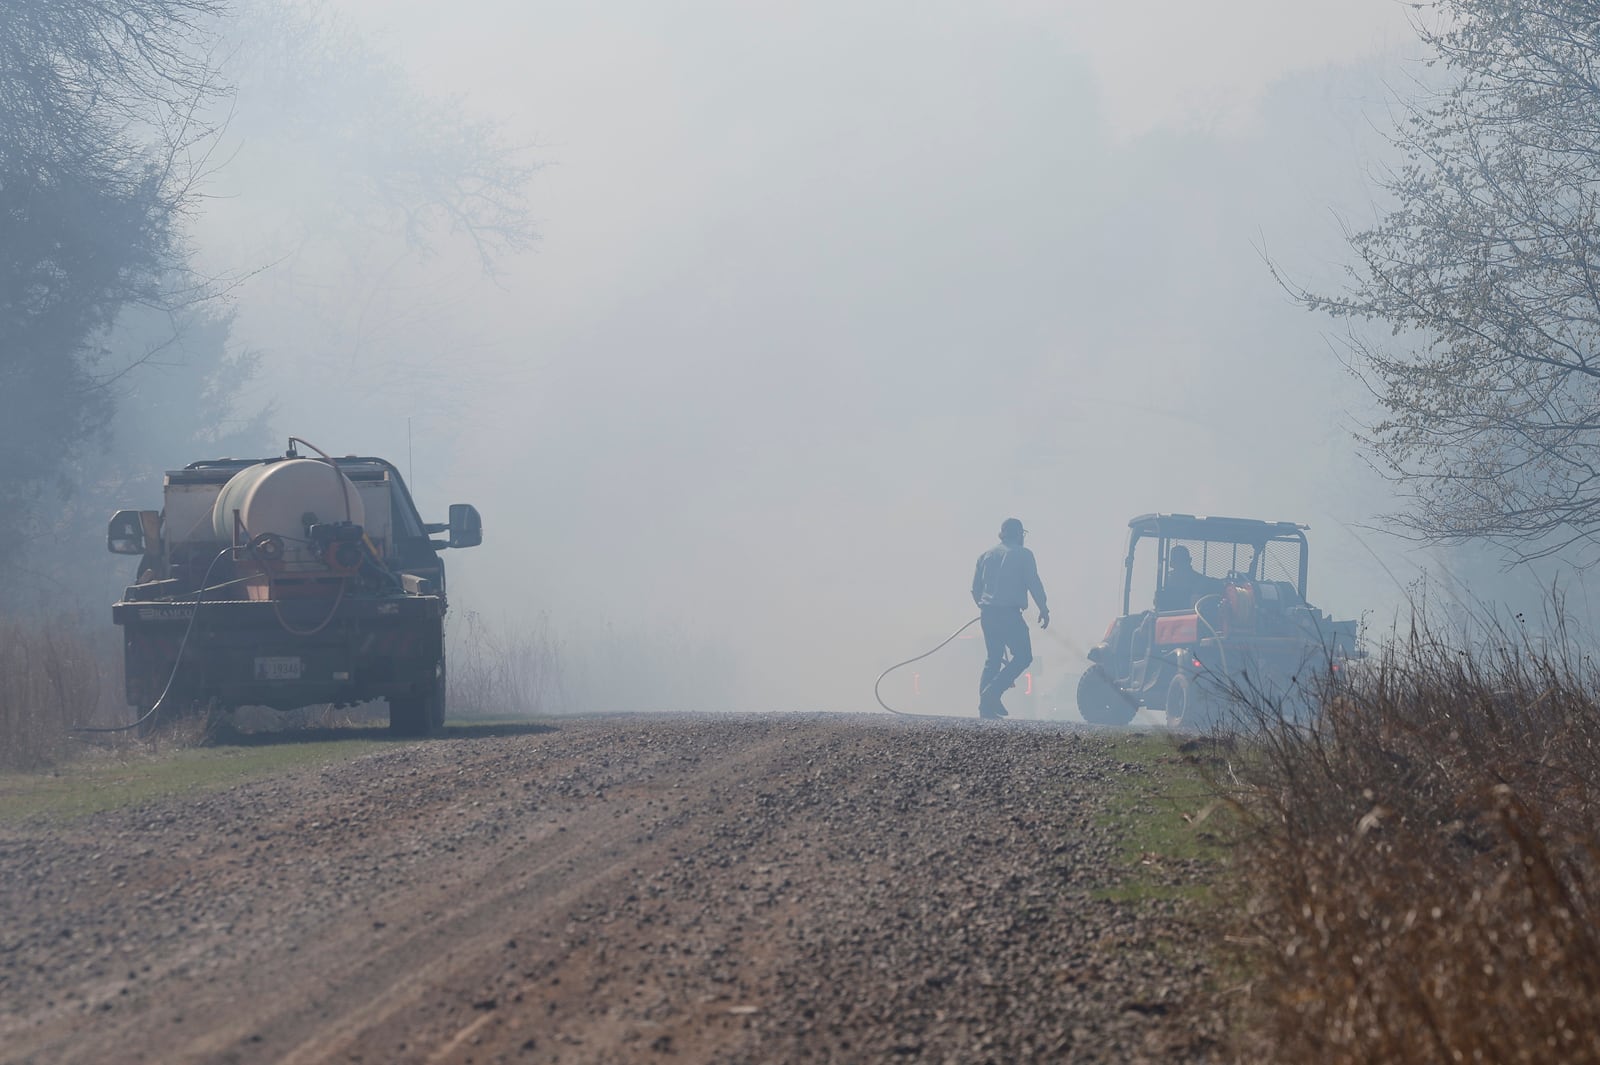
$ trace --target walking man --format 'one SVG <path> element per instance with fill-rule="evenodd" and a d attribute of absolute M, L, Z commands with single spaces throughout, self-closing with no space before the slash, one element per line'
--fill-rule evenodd
<path fill-rule="evenodd" d="M 1008 714 L 1000 699 L 1032 662 L 1031 640 L 1024 614 L 1030 592 L 1038 609 L 1040 628 L 1048 628 L 1050 614 L 1033 552 L 1022 545 L 1026 531 L 1018 518 L 1006 518 L 999 531 L 1000 543 L 978 557 L 971 594 L 981 611 L 981 625 L 988 655 L 980 679 L 979 717 L 996 719 Z"/>

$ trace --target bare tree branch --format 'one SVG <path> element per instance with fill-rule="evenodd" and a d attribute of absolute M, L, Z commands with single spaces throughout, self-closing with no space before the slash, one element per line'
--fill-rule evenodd
<path fill-rule="evenodd" d="M 1421 91 L 1398 104 L 1390 139 L 1405 161 L 1377 182 L 1394 203 L 1372 228 L 1346 235 L 1354 255 L 1343 292 L 1311 292 L 1277 278 L 1306 308 L 1347 322 L 1348 362 L 1376 398 L 1384 415 L 1360 432 L 1374 465 L 1401 489 L 1404 509 L 1391 517 L 1403 532 L 1425 542 L 1491 539 L 1525 560 L 1591 540 L 1600 518 L 1594 462 L 1600 429 L 1600 265 L 1595 261 L 1600 221 L 1600 20 L 1592 3 L 1575 0 L 1437 0 L 1421 9 L 1415 29 L 1448 81 L 1444 90 Z M 1369 325 L 1388 326 L 1388 340 L 1374 340 Z"/>
<path fill-rule="evenodd" d="M 0 430 L 0 452 L 8 457 L 0 478 L 0 559 L 15 548 L 16 533 L 50 482 L 64 482 L 74 451 L 102 434 L 113 404 L 97 364 L 104 354 L 103 336 L 122 309 L 140 304 L 160 307 L 173 297 L 170 279 L 182 275 L 186 259 L 181 223 L 206 172 L 216 130 L 199 117 L 226 90 L 207 54 L 220 3 L 202 0 L 0 0 Z"/>

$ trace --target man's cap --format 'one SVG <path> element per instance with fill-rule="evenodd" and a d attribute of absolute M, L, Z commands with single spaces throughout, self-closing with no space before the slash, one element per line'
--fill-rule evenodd
<path fill-rule="evenodd" d="M 1012 517 L 1004 520 L 1000 528 L 999 536 L 1003 539 L 1009 536 L 1020 535 L 1025 534 L 1027 530 L 1023 526 L 1022 522 L 1018 518 Z"/>
<path fill-rule="evenodd" d="M 1173 547 L 1169 555 L 1169 562 L 1177 562 L 1180 558 L 1185 562 L 1191 562 L 1191 554 L 1188 548 L 1182 545 L 1178 545 Z"/>

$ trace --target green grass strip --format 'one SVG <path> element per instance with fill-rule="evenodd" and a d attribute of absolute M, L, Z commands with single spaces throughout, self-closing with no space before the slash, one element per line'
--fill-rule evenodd
<path fill-rule="evenodd" d="M 97 752 L 44 773 L 0 772 L 0 824 L 39 818 L 63 821 L 185 793 L 213 791 L 291 770 L 343 762 L 393 745 L 394 740 L 354 739 L 307 743 L 257 744 L 245 746 L 221 745 L 151 752 L 136 748 Z"/>
<path fill-rule="evenodd" d="M 1215 877 L 1174 883 L 1173 866 L 1197 862 L 1215 867 L 1219 877 L 1229 850 L 1219 834 L 1227 813 L 1213 806 L 1214 791 L 1207 784 L 1198 755 L 1180 749 L 1180 739 L 1167 734 L 1134 732 L 1113 740 L 1113 756 L 1120 762 L 1138 764 L 1142 771 L 1118 772 L 1099 824 L 1112 830 L 1120 841 L 1118 860 L 1095 897 L 1121 902 L 1136 903 L 1181 899 L 1209 902 Z"/>

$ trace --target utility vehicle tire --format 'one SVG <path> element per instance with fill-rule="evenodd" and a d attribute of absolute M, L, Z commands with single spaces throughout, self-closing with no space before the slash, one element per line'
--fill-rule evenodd
<path fill-rule="evenodd" d="M 1169 727 L 1203 731 L 1215 723 L 1217 712 L 1217 701 L 1214 695 L 1208 694 L 1195 679 L 1183 673 L 1174 676 L 1167 689 L 1166 704 L 1167 723 Z"/>
<path fill-rule="evenodd" d="M 1079 713 L 1087 723 L 1099 725 L 1125 726 L 1132 721 L 1136 708 L 1135 702 L 1117 687 L 1098 665 L 1091 665 L 1083 674 L 1078 682 L 1076 697 Z"/>

